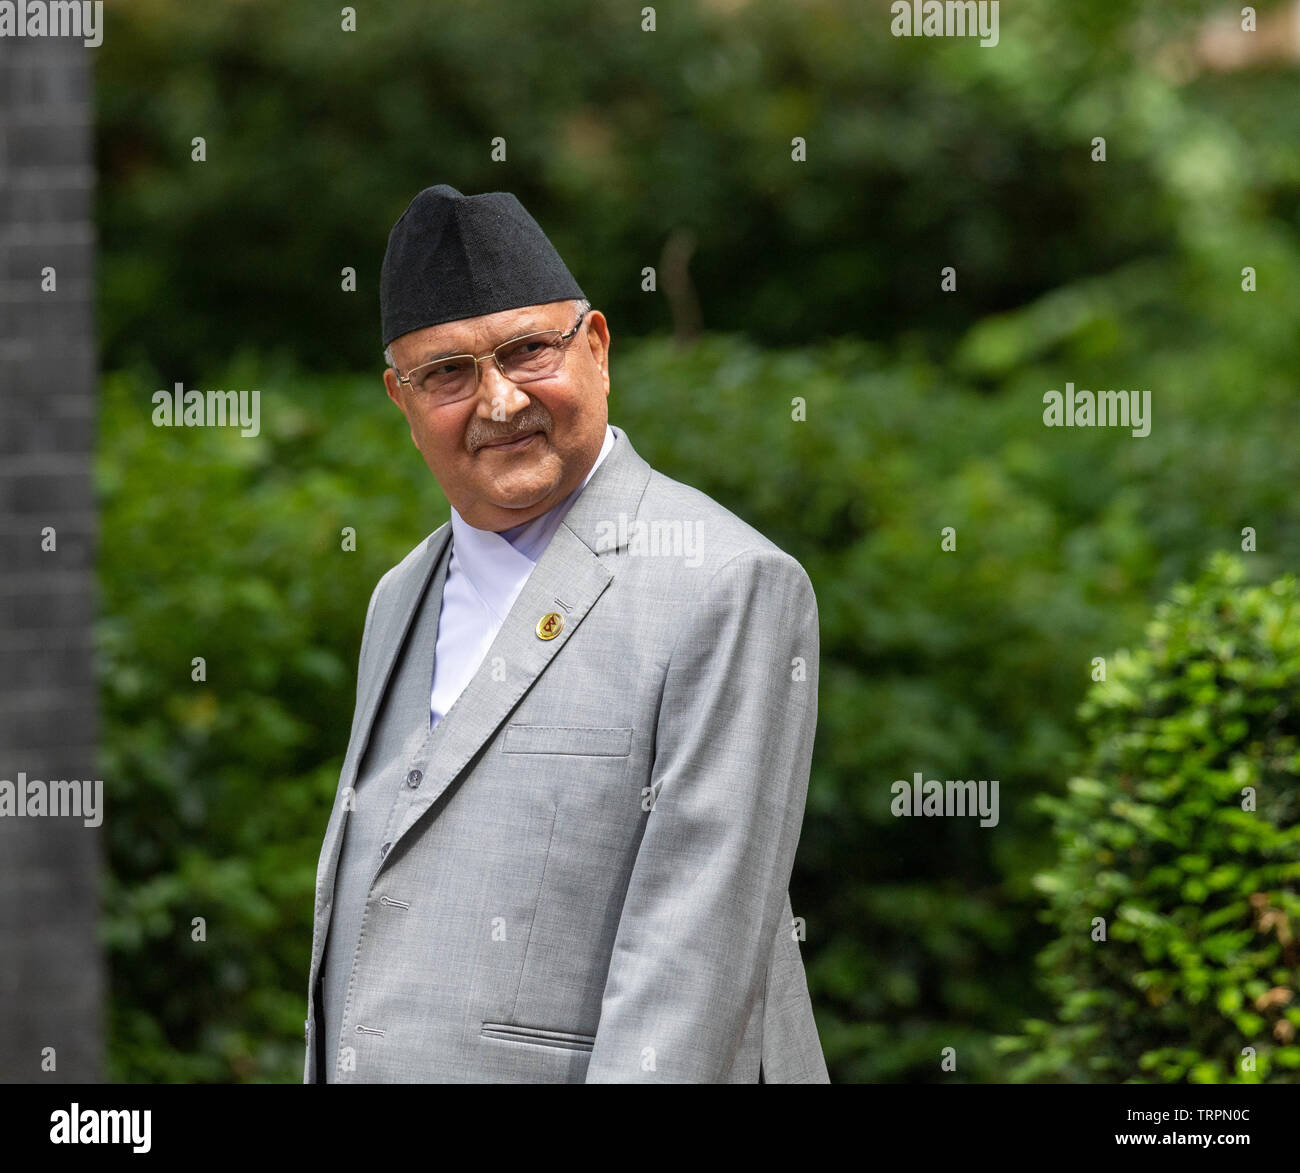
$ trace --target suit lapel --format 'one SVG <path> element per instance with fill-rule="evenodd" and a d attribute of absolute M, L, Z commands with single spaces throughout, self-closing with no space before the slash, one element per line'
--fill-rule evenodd
<path fill-rule="evenodd" d="M 380 640 L 376 652 L 377 671 L 373 672 L 361 708 L 361 719 L 353 738 L 357 750 L 343 770 L 342 785 L 353 785 L 382 700 L 431 576 L 437 570 L 436 581 L 432 584 L 433 598 L 440 602 L 449 560 L 441 558 L 451 539 L 451 526 L 448 521 L 431 535 L 413 573 L 395 579 L 394 589 L 397 593 L 389 606 L 392 619 L 387 621 L 377 614 L 375 618 L 376 637 Z"/>
<path fill-rule="evenodd" d="M 443 557 L 451 536 L 450 523 L 444 523 L 428 539 L 410 574 L 394 577 L 393 589 L 396 593 L 391 603 L 383 603 L 384 613 L 374 616 L 375 659 L 376 669 L 363 681 L 353 731 L 340 775 L 339 794 L 355 785 L 358 771 L 365 754 L 381 702 L 427 586 L 432 598 L 440 601 L 449 561 Z M 322 851 L 323 865 L 318 876 L 317 895 L 319 905 L 324 894 L 332 891 L 343 836 L 342 832 L 346 811 L 343 803 L 336 798 L 327 826 Z"/>

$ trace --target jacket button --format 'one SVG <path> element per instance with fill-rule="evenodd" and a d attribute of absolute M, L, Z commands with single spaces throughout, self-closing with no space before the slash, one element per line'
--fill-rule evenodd
<path fill-rule="evenodd" d="M 423 776 L 421 771 L 417 769 L 413 769 L 408 774 L 407 779 L 408 785 L 414 788 L 419 786 L 422 780 Z"/>
<path fill-rule="evenodd" d="M 380 852 L 381 858 L 384 857 L 391 846 L 391 843 L 385 843 L 380 847 Z"/>

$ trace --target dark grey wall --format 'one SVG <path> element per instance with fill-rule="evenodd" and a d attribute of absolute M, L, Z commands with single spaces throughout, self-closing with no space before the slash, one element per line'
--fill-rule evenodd
<path fill-rule="evenodd" d="M 96 712 L 91 636 L 95 510 L 91 474 L 96 378 L 91 284 L 94 248 L 91 77 L 94 51 L 71 39 L 0 39 L 0 779 L 95 779 Z M 93 1081 L 102 1075 L 103 966 L 95 938 L 102 829 L 87 829 L 79 818 L 0 818 L 0 1082 Z M 41 530 L 50 525 L 57 531 L 57 551 L 41 552 Z M 41 271 L 48 265 L 56 270 L 57 292 L 41 292 Z M 42 1048 L 55 1047 L 57 1071 L 42 1072 Z M 111 818 L 111 786 L 105 778 L 105 820 Z"/>

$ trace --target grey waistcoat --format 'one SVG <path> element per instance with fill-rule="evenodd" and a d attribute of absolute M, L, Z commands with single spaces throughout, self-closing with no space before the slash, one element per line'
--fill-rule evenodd
<path fill-rule="evenodd" d="M 367 899 L 377 869 L 428 768 L 432 675 L 442 597 L 452 544 L 450 540 L 417 612 L 392 675 L 357 776 L 352 805 L 346 816 L 336 879 L 333 914 L 324 950 L 318 1005 L 323 1011 L 324 1030 L 318 1079 L 334 1083 L 341 1049 L 353 1043 L 339 1037 Z"/>

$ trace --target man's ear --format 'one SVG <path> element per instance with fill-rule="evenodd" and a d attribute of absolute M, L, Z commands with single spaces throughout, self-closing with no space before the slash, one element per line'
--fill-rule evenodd
<path fill-rule="evenodd" d="M 405 408 L 400 395 L 400 386 L 398 382 L 396 372 L 391 366 L 384 370 L 384 381 L 387 394 L 391 401 L 405 414 Z"/>
<path fill-rule="evenodd" d="M 610 336 L 607 321 L 599 310 L 590 310 L 587 319 L 587 337 L 593 360 L 602 373 L 606 394 L 609 392 L 609 360 Z"/>

